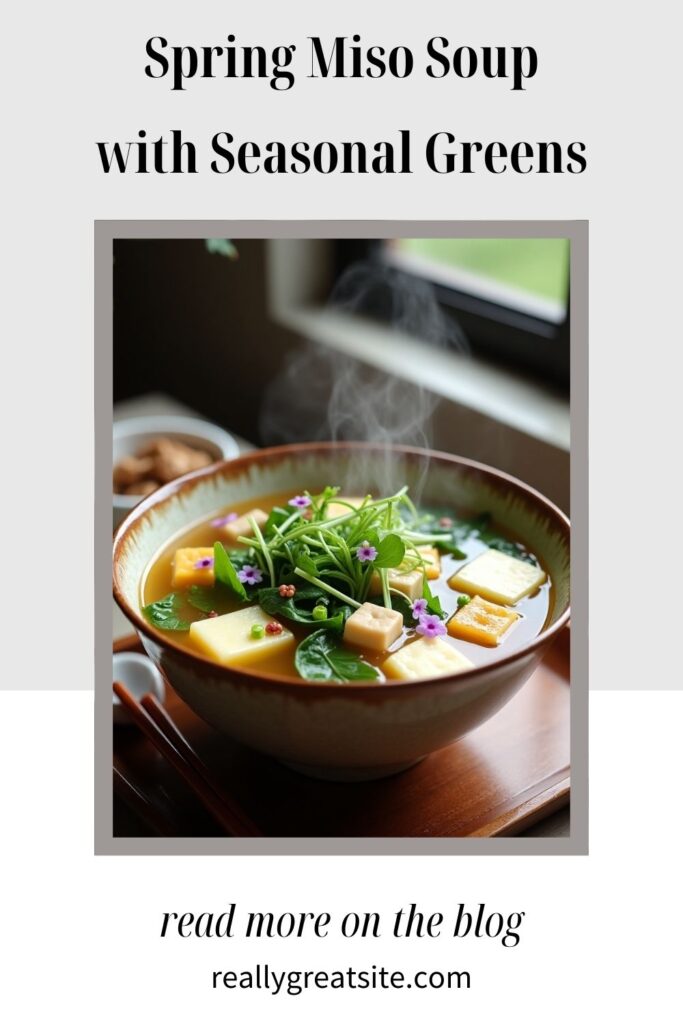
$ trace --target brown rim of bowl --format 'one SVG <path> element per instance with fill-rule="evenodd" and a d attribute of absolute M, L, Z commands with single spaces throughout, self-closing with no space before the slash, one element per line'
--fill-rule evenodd
<path fill-rule="evenodd" d="M 239 667 L 225 666 L 177 644 L 149 625 L 143 617 L 130 608 L 122 593 L 118 577 L 118 555 L 126 537 L 150 509 L 181 492 L 193 489 L 203 478 L 219 474 L 227 468 L 236 472 L 254 462 L 265 462 L 298 455 L 328 454 L 336 450 L 361 450 L 383 452 L 386 447 L 382 443 L 362 442 L 321 442 L 294 444 L 255 450 L 239 457 L 210 465 L 180 477 L 162 486 L 135 506 L 119 526 L 114 536 L 113 559 L 113 596 L 121 610 L 137 629 L 163 648 L 167 648 L 187 663 L 205 665 L 214 673 L 224 674 L 227 682 L 236 676 L 267 689 L 288 686 L 325 696 L 339 694 L 339 689 L 329 683 L 319 683 L 293 677 L 261 673 Z M 516 651 L 489 664 L 477 666 L 451 676 L 439 676 L 416 680 L 392 680 L 389 689 L 374 683 L 356 683 L 344 690 L 380 696 L 396 690 L 450 682 L 456 678 L 459 685 L 473 684 L 494 666 L 498 668 L 522 659 L 546 644 L 568 624 L 570 617 L 569 604 L 558 620 Z M 474 473 L 482 473 L 522 493 L 530 503 L 555 519 L 568 540 L 570 529 L 569 517 L 539 492 L 505 472 L 466 458 L 434 450 L 400 445 L 390 445 L 391 450 L 410 459 L 429 457 L 451 463 Z"/>

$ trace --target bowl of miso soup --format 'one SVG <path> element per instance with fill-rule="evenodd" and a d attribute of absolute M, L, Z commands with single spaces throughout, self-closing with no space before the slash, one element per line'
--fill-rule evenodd
<path fill-rule="evenodd" d="M 114 541 L 113 576 L 115 598 L 136 629 L 146 651 L 182 699 L 209 724 L 240 742 L 315 777 L 348 780 L 382 777 L 404 769 L 469 732 L 498 711 L 528 679 L 549 643 L 569 621 L 569 522 L 563 513 L 536 491 L 498 470 L 446 453 L 362 443 L 317 443 L 267 449 L 193 472 L 160 488 L 140 503 L 120 526 Z"/>

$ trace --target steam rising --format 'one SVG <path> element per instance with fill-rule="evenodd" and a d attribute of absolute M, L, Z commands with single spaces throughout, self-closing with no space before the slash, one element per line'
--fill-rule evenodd
<path fill-rule="evenodd" d="M 375 463 L 371 480 L 362 459 L 355 460 L 348 479 L 339 482 L 347 494 L 365 493 L 369 488 L 376 494 L 388 494 L 402 486 L 389 445 L 402 444 L 426 448 L 430 447 L 432 416 L 440 398 L 412 381 L 365 364 L 338 350 L 310 342 L 290 357 L 283 371 L 266 391 L 261 417 L 261 430 L 265 443 L 276 444 L 318 440 L 351 441 L 367 440 L 387 446 L 379 480 Z M 393 349 L 400 353 L 400 336 L 425 340 L 424 359 L 430 359 L 430 346 L 462 350 L 467 346 L 457 325 L 442 312 L 430 283 L 383 265 L 366 262 L 353 264 L 338 281 L 329 300 L 335 310 L 359 316 L 353 328 L 362 334 L 364 327 L 363 314 L 380 313 L 395 334 L 396 344 L 387 339 L 387 362 L 391 366 Z M 425 457 L 422 478 L 428 467 Z"/>

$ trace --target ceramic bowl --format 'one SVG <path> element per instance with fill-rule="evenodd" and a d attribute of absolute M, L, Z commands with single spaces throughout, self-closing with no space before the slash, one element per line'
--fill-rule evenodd
<path fill-rule="evenodd" d="M 501 708 L 529 677 L 548 645 L 569 620 L 569 522 L 562 512 L 525 484 L 497 470 L 452 455 L 400 447 L 345 443 L 298 445 L 263 450 L 192 473 L 161 488 L 138 504 L 119 528 L 114 541 L 113 574 L 115 599 L 136 628 L 146 651 L 184 701 L 207 722 L 238 741 L 313 776 L 334 779 L 374 779 L 400 771 L 476 728 Z M 141 616 L 140 583 L 146 568 L 159 549 L 180 530 L 228 505 L 277 493 L 319 490 L 328 483 L 341 484 L 345 493 L 388 493 L 405 483 L 426 503 L 477 512 L 486 511 L 534 550 L 550 573 L 554 590 L 552 618 L 541 634 L 521 648 L 454 676 L 379 685 L 372 683 L 347 687 L 265 675 L 253 670 L 218 665 L 177 645 L 171 636 L 158 633 Z"/>
<path fill-rule="evenodd" d="M 185 443 L 192 447 L 206 451 L 216 462 L 234 458 L 239 454 L 239 448 L 234 438 L 220 427 L 195 417 L 151 415 L 118 420 L 113 425 L 113 464 L 125 456 L 134 455 L 148 442 L 162 436 Z M 113 493 L 113 527 L 118 526 L 128 513 L 140 500 L 140 495 L 128 495 Z"/>

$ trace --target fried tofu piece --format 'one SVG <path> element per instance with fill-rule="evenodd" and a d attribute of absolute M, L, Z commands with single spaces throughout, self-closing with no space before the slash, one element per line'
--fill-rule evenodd
<path fill-rule="evenodd" d="M 176 550 L 173 561 L 172 587 L 177 588 L 188 587 L 192 585 L 212 586 L 215 581 L 213 562 L 214 550 L 210 547 L 198 547 L 194 548 L 184 548 Z"/>
<path fill-rule="evenodd" d="M 520 618 L 519 614 L 499 605 L 484 600 L 480 596 L 476 596 L 450 619 L 447 624 L 447 632 L 453 637 L 491 647 L 497 646 L 508 629 Z"/>
<path fill-rule="evenodd" d="M 393 569 L 387 569 L 387 575 L 389 587 L 405 595 L 411 603 L 421 597 L 423 593 L 424 576 L 422 568 L 407 570 L 400 567 Z M 374 572 L 371 578 L 369 592 L 372 596 L 382 594 L 381 578 L 379 572 Z"/>
<path fill-rule="evenodd" d="M 189 635 L 196 648 L 213 660 L 225 665 L 251 665 L 275 653 L 294 646 L 295 640 L 294 635 L 283 626 L 279 633 L 266 633 L 260 637 L 253 637 L 252 627 L 256 625 L 265 627 L 276 620 L 264 612 L 257 604 L 237 611 L 191 623 Z"/>
<path fill-rule="evenodd" d="M 462 568 L 448 581 L 450 588 L 473 595 L 478 595 L 489 600 L 506 605 L 514 605 L 537 589 L 546 579 L 546 573 L 536 566 L 493 549 L 489 549 Z"/>
<path fill-rule="evenodd" d="M 441 572 L 441 558 L 439 550 L 432 546 L 420 546 L 416 549 L 425 562 L 424 570 L 428 580 L 434 580 L 438 578 Z"/>
<path fill-rule="evenodd" d="M 267 513 L 257 507 L 249 512 L 226 524 L 218 528 L 218 532 L 222 534 L 229 542 L 235 544 L 239 536 L 252 536 L 253 532 L 249 519 L 253 517 L 259 528 L 262 529 L 268 519 Z"/>
<path fill-rule="evenodd" d="M 344 631 L 344 640 L 349 643 L 377 651 L 386 651 L 401 634 L 403 627 L 403 617 L 400 612 L 377 605 L 367 601 L 347 619 Z"/>
<path fill-rule="evenodd" d="M 383 672 L 389 678 L 401 680 L 410 680 L 455 674 L 473 667 L 473 663 L 466 657 L 447 642 L 439 638 L 428 638 L 424 637 L 405 645 L 401 649 L 390 656 L 382 665 Z"/>

